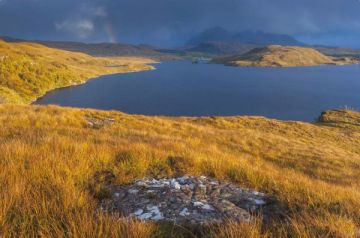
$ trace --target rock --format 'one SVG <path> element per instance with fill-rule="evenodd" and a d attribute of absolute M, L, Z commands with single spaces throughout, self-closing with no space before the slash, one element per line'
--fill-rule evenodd
<path fill-rule="evenodd" d="M 139 192 L 139 190 L 135 189 L 131 189 L 127 191 L 129 192 L 127 193 L 134 194 L 135 194 Z"/>
<path fill-rule="evenodd" d="M 241 222 L 250 222 L 255 217 L 267 209 L 269 198 L 266 194 L 238 187 L 231 184 L 217 181 L 204 176 L 196 177 L 185 176 L 180 178 L 162 179 L 158 180 L 154 179 L 144 179 L 136 181 L 134 184 L 123 186 L 115 186 L 111 189 L 112 193 L 111 199 L 101 201 L 101 209 L 106 212 L 118 213 L 126 217 L 133 217 L 141 220 L 162 221 L 170 221 L 179 224 L 205 224 L 218 223 L 230 219 Z"/>
<path fill-rule="evenodd" d="M 252 202 L 253 200 L 255 204 L 258 205 L 263 205 L 267 203 L 263 200 L 261 199 L 252 199 Z"/>
<path fill-rule="evenodd" d="M 188 208 L 184 208 L 179 214 L 181 216 L 188 216 L 191 214 L 188 212 Z"/>
<path fill-rule="evenodd" d="M 177 190 L 181 188 L 181 186 L 179 182 L 174 179 L 172 179 L 170 183 L 172 188 L 178 189 Z"/>
<path fill-rule="evenodd" d="M 143 214 L 143 209 L 139 209 L 135 211 L 134 214 L 135 216 L 139 216 Z"/>
<path fill-rule="evenodd" d="M 88 115 L 84 118 L 88 126 L 95 129 L 100 129 L 107 125 L 111 125 L 111 124 L 115 123 L 115 119 L 114 118 L 100 117 L 96 117 L 89 115 Z"/>
<path fill-rule="evenodd" d="M 202 207 L 202 209 L 209 210 L 213 210 L 213 208 L 208 204 L 204 204 Z"/>
<path fill-rule="evenodd" d="M 151 218 L 152 217 L 152 213 L 145 213 L 139 216 L 136 217 L 139 218 L 141 220 L 147 220 Z"/>
<path fill-rule="evenodd" d="M 200 207 L 205 205 L 201 202 L 196 202 L 198 201 L 194 202 L 193 203 L 195 207 Z"/>

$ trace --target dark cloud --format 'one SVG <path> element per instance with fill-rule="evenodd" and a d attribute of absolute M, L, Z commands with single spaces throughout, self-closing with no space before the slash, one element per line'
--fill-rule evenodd
<path fill-rule="evenodd" d="M 24 38 L 95 41 L 114 41 L 168 45 L 180 44 L 187 39 L 190 35 L 212 26 L 221 26 L 236 31 L 252 29 L 278 33 L 291 34 L 309 42 L 355 46 L 360 47 L 360 15 L 360 2 L 356 0 L 235 0 L 75 0 L 0 0 L 0 34 Z"/>

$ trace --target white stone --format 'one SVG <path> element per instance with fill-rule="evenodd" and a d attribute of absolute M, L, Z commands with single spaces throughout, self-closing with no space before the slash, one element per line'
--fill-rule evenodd
<path fill-rule="evenodd" d="M 142 181 L 140 181 L 136 182 L 136 185 L 139 186 L 147 186 L 147 184 L 146 183 Z"/>
<path fill-rule="evenodd" d="M 114 196 L 118 198 L 120 195 L 120 193 L 114 193 Z"/>
<path fill-rule="evenodd" d="M 152 217 L 152 220 L 159 221 L 159 220 L 163 220 L 164 219 L 164 215 L 163 217 L 162 213 L 158 212 L 160 213 L 154 214 L 156 215 Z"/>
<path fill-rule="evenodd" d="M 149 210 L 158 210 L 158 207 L 154 205 L 150 204 L 149 205 L 148 204 L 146 208 Z"/>
<path fill-rule="evenodd" d="M 263 205 L 267 203 L 263 200 L 261 199 L 260 199 L 253 199 L 253 201 L 254 201 L 256 205 Z"/>
<path fill-rule="evenodd" d="M 131 194 L 136 194 L 140 191 L 136 189 L 131 189 L 127 191 Z"/>
<path fill-rule="evenodd" d="M 265 194 L 260 192 L 254 191 L 252 193 L 257 196 L 265 196 Z"/>
<path fill-rule="evenodd" d="M 147 220 L 151 218 L 152 217 L 152 213 L 145 213 L 137 217 L 140 219 L 143 220 Z"/>
<path fill-rule="evenodd" d="M 158 206 L 152 205 L 148 205 L 147 208 L 149 212 L 152 216 L 152 218 L 151 219 L 156 221 L 161 220 L 165 219 L 164 218 L 163 214 L 160 211 Z"/>
<path fill-rule="evenodd" d="M 181 185 L 174 179 L 170 181 L 172 182 L 170 183 L 172 188 L 177 189 L 177 190 L 181 189 Z"/>
<path fill-rule="evenodd" d="M 204 204 L 201 208 L 205 210 L 214 210 L 213 207 L 208 204 Z"/>
<path fill-rule="evenodd" d="M 201 202 L 193 202 L 194 206 L 197 207 L 201 207 L 205 205 Z"/>
<path fill-rule="evenodd" d="M 179 215 L 185 217 L 183 216 L 187 216 L 191 214 L 188 212 L 188 208 L 184 208 L 179 214 Z"/>
<path fill-rule="evenodd" d="M 152 179 L 152 180 L 147 183 L 149 183 L 148 186 L 154 188 L 161 188 L 165 186 L 164 182 L 162 180 L 158 180 Z"/>
<path fill-rule="evenodd" d="M 185 176 L 181 177 L 177 179 L 181 184 L 185 184 L 186 183 L 186 179 L 187 181 L 189 177 L 188 176 Z"/>
<path fill-rule="evenodd" d="M 143 214 L 143 209 L 139 209 L 135 211 L 134 214 L 134 215 L 139 216 L 142 214 Z"/>

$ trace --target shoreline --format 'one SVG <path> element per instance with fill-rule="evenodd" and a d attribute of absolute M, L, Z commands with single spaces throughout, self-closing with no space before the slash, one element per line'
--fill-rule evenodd
<path fill-rule="evenodd" d="M 67 85 L 62 86 L 53 88 L 47 91 L 29 102 L 30 103 L 25 102 L 24 104 L 29 105 L 38 105 L 34 103 L 45 96 L 50 92 L 57 90 L 73 87 L 80 86 L 86 84 L 88 81 L 97 79 L 100 77 L 111 75 L 122 74 L 131 73 L 135 73 L 149 71 L 156 70 L 156 66 L 155 68 L 152 64 L 156 64 L 161 62 L 153 62 L 155 63 L 146 64 L 144 65 L 149 67 L 148 69 L 130 70 L 126 72 L 108 73 L 97 75 L 96 77 L 92 77 L 84 80 L 78 83 Z"/>
<path fill-rule="evenodd" d="M 355 63 L 332 63 L 326 64 L 306 65 L 298 65 L 294 66 L 274 65 L 257 65 L 256 63 L 254 64 L 249 64 L 243 63 L 245 64 L 239 64 L 232 62 L 227 62 L 214 61 L 210 61 L 211 64 L 216 64 L 231 67 L 236 67 L 255 68 L 293 68 L 312 67 L 331 66 L 335 66 L 333 67 L 340 66 L 359 65 L 360 65 L 360 61 L 359 61 Z"/>

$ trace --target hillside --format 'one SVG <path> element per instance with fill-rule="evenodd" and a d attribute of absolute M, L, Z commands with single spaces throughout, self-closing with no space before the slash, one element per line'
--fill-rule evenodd
<path fill-rule="evenodd" d="M 360 59 L 360 49 L 352 48 L 347 48 L 333 47 L 315 46 L 314 47 L 315 49 L 326 55 L 337 57 L 351 57 L 355 58 Z"/>
<path fill-rule="evenodd" d="M 130 72 L 134 71 L 149 70 L 153 67 L 146 64 L 154 62 L 152 60 L 138 57 L 108 58 L 94 57 L 84 54 L 49 48 L 35 43 L 8 43 L 0 40 L 0 103 L 29 103 L 52 89 L 73 85 L 80 84 L 91 78 L 106 74 Z"/>
<path fill-rule="evenodd" d="M 156 60 L 177 60 L 181 59 L 181 55 L 176 54 L 171 52 L 166 52 L 166 50 L 158 48 L 148 45 L 136 45 L 116 43 L 99 43 L 89 44 L 78 42 L 64 42 L 46 41 L 42 41 L 38 43 L 49 47 L 71 51 L 85 53 L 93 56 L 110 57 L 120 57 L 128 56 L 145 57 L 150 58 Z"/>
<path fill-rule="evenodd" d="M 234 66 L 244 66 L 267 67 L 284 67 L 307 66 L 325 65 L 328 64 L 332 65 L 353 64 L 358 62 L 357 60 L 349 58 L 337 58 L 325 55 L 314 49 L 310 48 L 291 46 L 286 46 L 272 45 L 268 46 L 254 49 L 244 54 L 240 55 L 225 57 L 220 57 L 213 59 L 213 63 L 219 63 Z"/>
<path fill-rule="evenodd" d="M 211 227 L 203 231 L 203 237 L 358 237 L 360 225 L 360 117 L 360 113 L 344 110 L 330 111 L 322 114 L 320 122 L 315 124 L 279 121 L 258 117 L 229 117 L 177 118 L 136 116 L 115 112 L 65 108 L 50 106 L 0 105 L 0 234 L 5 237 L 192 237 L 188 230 L 173 225 L 146 223 L 115 218 L 98 210 L 97 199 L 106 198 L 106 186 L 110 184 L 127 184 L 139 178 L 190 175 L 204 175 L 218 179 L 230 181 L 241 186 L 255 189 L 274 196 L 284 209 L 284 217 L 267 224 L 261 222 L 240 224 L 232 223 Z"/>
<path fill-rule="evenodd" d="M 156 60 L 177 60 L 182 57 L 176 52 L 169 52 L 165 49 L 158 48 L 150 45 L 137 45 L 121 43 L 85 43 L 81 42 L 61 41 L 55 41 L 25 40 L 2 36 L 1 39 L 7 42 L 12 43 L 16 42 L 19 43 L 23 42 L 40 44 L 47 47 L 65 50 L 68 51 L 85 53 L 86 54 L 97 57 L 122 57 L 127 56 L 143 57 L 150 58 Z"/>

